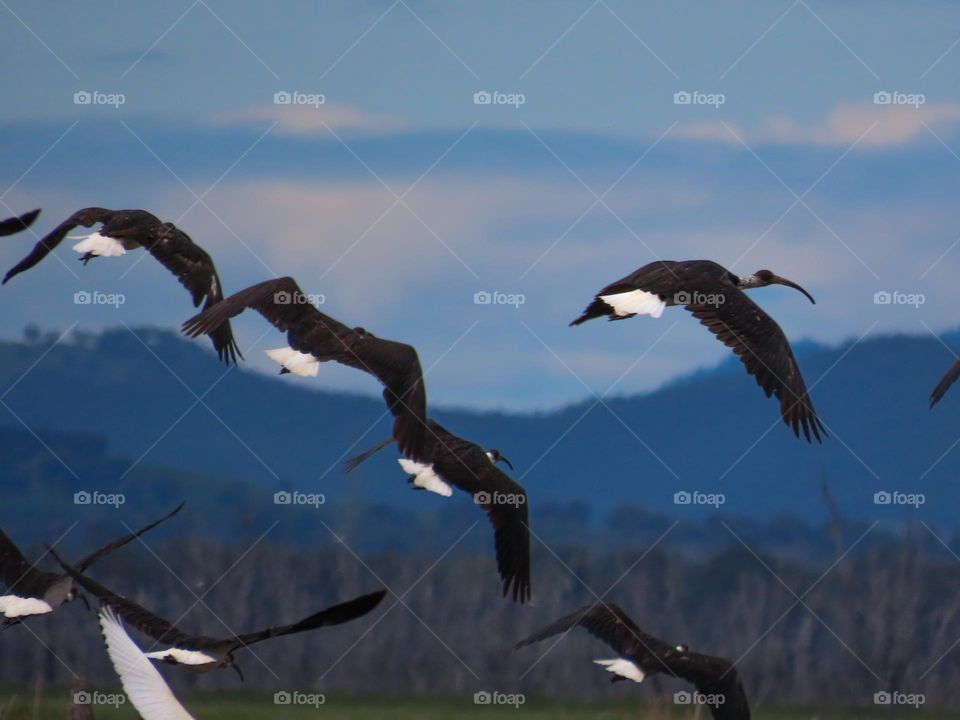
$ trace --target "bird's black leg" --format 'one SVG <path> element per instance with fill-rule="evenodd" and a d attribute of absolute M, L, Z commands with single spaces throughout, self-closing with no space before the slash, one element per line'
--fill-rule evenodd
<path fill-rule="evenodd" d="M 242 684 L 243 683 L 245 682 L 244 677 L 244 676 L 241 669 L 238 665 L 234 664 L 230 666 L 237 672 Z"/>
<path fill-rule="evenodd" d="M 85 595 L 86 594 L 80 594 L 79 596 L 81 600 L 82 600 L 88 611 L 92 611 L 92 608 L 90 604 Z"/>
<path fill-rule="evenodd" d="M 96 255 L 91 252 L 87 252 L 78 259 L 86 266 L 89 261 L 93 259 Z"/>

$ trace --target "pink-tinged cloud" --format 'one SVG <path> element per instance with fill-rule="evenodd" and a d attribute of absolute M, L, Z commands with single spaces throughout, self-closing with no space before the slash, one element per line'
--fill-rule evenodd
<path fill-rule="evenodd" d="M 373 114 L 350 105 L 330 102 L 322 95 L 316 95 L 287 93 L 281 100 L 289 100 L 289 104 L 256 105 L 218 113 L 209 117 L 209 122 L 216 126 L 238 126 L 261 125 L 265 123 L 277 123 L 273 132 L 292 135 L 328 135 L 331 130 L 335 132 L 348 131 L 366 134 L 390 134 L 404 129 L 404 125 L 399 121 L 388 116 Z"/>
<path fill-rule="evenodd" d="M 867 104 L 841 103 L 820 123 L 805 125 L 788 116 L 774 116 L 763 121 L 757 129 L 747 129 L 728 122 L 710 121 L 682 124 L 675 129 L 673 135 L 690 139 L 736 144 L 775 144 L 833 146 L 848 147 L 856 143 L 861 147 L 883 148 L 907 144 L 925 138 L 932 139 L 934 133 L 946 132 L 960 124 L 960 103 L 927 103 L 921 104 Z"/>

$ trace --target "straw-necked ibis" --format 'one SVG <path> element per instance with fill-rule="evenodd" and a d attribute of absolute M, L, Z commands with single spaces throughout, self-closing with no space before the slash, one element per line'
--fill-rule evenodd
<path fill-rule="evenodd" d="M 288 347 L 267 351 L 267 355 L 281 365 L 281 373 L 291 373 L 302 376 L 317 376 L 320 362 L 333 361 L 367 372 L 377 378 L 385 387 L 383 397 L 395 420 L 393 433 L 402 453 L 418 459 L 423 451 L 426 434 L 426 396 L 421 365 L 416 350 L 410 345 L 379 338 L 361 327 L 351 328 L 318 310 L 291 277 L 284 277 L 263 282 L 236 293 L 222 302 L 185 322 L 182 330 L 191 337 L 214 332 L 224 322 L 249 308 L 254 309 L 279 330 L 287 334 Z"/>
<path fill-rule="evenodd" d="M 82 254 L 81 261 L 85 264 L 95 257 L 115 257 L 137 248 L 143 248 L 173 274 L 191 295 L 195 308 L 204 302 L 204 309 L 212 307 L 223 299 L 222 285 L 211 257 L 186 234 L 172 223 L 160 221 L 157 217 L 144 210 L 112 210 L 95 207 L 80 209 L 55 228 L 38 242 L 30 253 L 6 274 L 1 282 L 5 283 L 18 274 L 35 266 L 57 247 L 70 231 L 79 226 L 88 228 L 100 224 L 100 229 L 74 239 L 81 240 L 72 248 Z M 235 364 L 240 353 L 234 339 L 229 323 L 225 323 L 209 334 L 220 360 Z"/>
<path fill-rule="evenodd" d="M 776 275 L 767 269 L 739 277 L 715 262 L 704 260 L 687 261 L 656 261 L 609 285 L 596 294 L 595 299 L 571 325 L 578 325 L 595 318 L 606 317 L 610 320 L 622 320 L 639 314 L 659 318 L 667 306 L 682 305 L 740 358 L 748 373 L 753 375 L 768 397 L 774 395 L 779 400 L 782 418 L 799 438 L 801 430 L 808 441 L 814 436 L 820 443 L 827 432 L 817 416 L 789 342 L 779 325 L 745 294 L 744 290 L 778 284 L 798 289 L 814 304 L 814 298 L 799 285 Z"/>
<path fill-rule="evenodd" d="M 7 588 L 6 593 L 0 596 L 0 613 L 4 616 L 3 627 L 8 627 L 18 623 L 28 616 L 50 613 L 62 605 L 75 599 L 76 587 L 69 574 L 42 571 L 27 561 L 20 550 L 4 532 L 0 529 L 0 577 Z M 75 566 L 82 572 L 104 557 L 135 540 L 161 523 L 177 514 L 185 504 L 181 503 L 175 510 L 160 519 L 109 543 L 78 561 Z"/>
<path fill-rule="evenodd" d="M 515 650 L 581 626 L 617 652 L 618 658 L 593 661 L 613 674 L 611 681 L 631 680 L 640 684 L 646 677 L 661 673 L 685 680 L 693 684 L 698 694 L 697 701 L 707 705 L 716 720 L 750 720 L 750 707 L 739 675 L 733 664 L 726 659 L 690 651 L 686 645 L 671 645 L 644 632 L 615 604 L 597 603 L 572 612 L 518 643 Z"/>
<path fill-rule="evenodd" d="M 512 463 L 495 449 L 485 450 L 475 443 L 455 435 L 433 420 L 428 420 L 426 442 L 422 458 L 418 461 L 408 456 L 400 457 L 397 462 L 409 476 L 408 481 L 414 488 L 428 490 L 446 497 L 452 496 L 452 486 L 468 493 L 486 513 L 495 533 L 495 549 L 503 596 L 512 595 L 512 599 L 522 603 L 530 599 L 530 538 L 527 497 L 525 489 L 496 466 L 501 461 L 512 467 Z M 346 462 L 348 473 L 392 441 L 387 440 Z"/>

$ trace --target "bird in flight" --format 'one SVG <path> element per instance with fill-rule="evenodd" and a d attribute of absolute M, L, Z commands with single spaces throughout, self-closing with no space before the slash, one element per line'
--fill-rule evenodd
<path fill-rule="evenodd" d="M 659 318 L 667 306 L 682 305 L 712 333 L 738 356 L 749 374 L 753 376 L 768 398 L 772 395 L 779 400 L 782 419 L 799 438 L 801 431 L 809 443 L 814 438 L 819 442 L 828 435 L 817 415 L 790 345 L 780 326 L 747 295 L 744 290 L 778 284 L 793 288 L 801 292 L 814 304 L 814 298 L 799 285 L 776 275 L 768 270 L 760 270 L 751 275 L 737 276 L 717 263 L 706 260 L 687 261 L 656 261 L 603 288 L 579 317 L 570 323 L 574 327 L 594 318 L 605 317 L 609 320 L 623 320 L 640 314 Z"/>
<path fill-rule="evenodd" d="M 957 360 L 950 368 L 934 389 L 931 395 L 930 402 L 930 409 L 934 406 L 943 398 L 947 391 L 956 381 L 960 375 L 960 360 Z"/>
<path fill-rule="evenodd" d="M 16 624 L 29 616 L 50 613 L 62 605 L 76 598 L 76 586 L 68 574 L 42 571 L 27 561 L 19 549 L 4 532 L 0 529 L 0 578 L 8 590 L 0 597 L 0 614 L 5 618 L 0 625 L 5 628 Z M 82 572 L 107 555 L 128 544 L 175 515 L 183 508 L 185 503 L 181 503 L 175 510 L 156 521 L 107 544 L 78 561 L 74 566 Z"/>
<path fill-rule="evenodd" d="M 380 590 L 328 608 L 295 623 L 270 627 L 250 633 L 223 638 L 187 634 L 149 610 L 127 598 L 117 594 L 66 563 L 51 549 L 52 554 L 71 578 L 84 590 L 95 596 L 102 606 L 107 606 L 127 623 L 161 644 L 170 646 L 162 650 L 144 653 L 145 657 L 163 663 L 180 666 L 197 673 L 204 673 L 232 666 L 243 681 L 243 675 L 233 656 L 236 651 L 267 639 L 313 630 L 323 627 L 342 624 L 360 618 L 374 609 L 386 594 L 386 590 Z"/>
<path fill-rule="evenodd" d="M 40 208 L 34 210 L 19 216 L 10 218 L 0 221 L 0 236 L 8 236 L 28 229 L 40 214 Z"/>
<path fill-rule="evenodd" d="M 423 451 L 426 434 L 426 396 L 422 369 L 416 350 L 410 345 L 379 338 L 361 327 L 351 328 L 316 309 L 292 278 L 284 277 L 263 282 L 240 291 L 185 322 L 182 330 L 191 337 L 214 332 L 229 319 L 252 307 L 280 331 L 287 333 L 288 347 L 267 351 L 267 355 L 282 365 L 281 373 L 291 373 L 303 376 L 316 376 L 320 362 L 333 361 L 361 370 L 376 377 L 385 387 L 383 397 L 394 418 L 393 436 L 404 454 L 418 459 Z"/>
<path fill-rule="evenodd" d="M 70 231 L 80 226 L 89 228 L 99 223 L 100 228 L 81 237 L 72 249 L 83 254 L 80 259 L 85 264 L 95 257 L 114 257 L 123 255 L 129 250 L 143 248 L 175 276 L 191 296 L 195 308 L 204 302 L 204 309 L 214 306 L 223 299 L 222 285 L 211 257 L 184 232 L 171 223 L 161 221 L 149 212 L 142 210 L 112 210 L 96 207 L 89 207 L 77 211 L 38 242 L 30 253 L 4 275 L 2 283 L 35 266 L 57 247 Z M 237 358 L 242 356 L 234 339 L 229 323 L 225 323 L 209 334 L 220 361 L 236 364 Z"/>
<path fill-rule="evenodd" d="M 530 538 L 527 495 L 523 487 L 496 466 L 501 461 L 512 468 L 511 462 L 496 449 L 485 450 L 475 443 L 455 435 L 433 420 L 428 420 L 426 441 L 422 458 L 418 460 L 405 456 L 399 458 L 398 463 L 409 476 L 408 481 L 413 488 L 427 490 L 449 498 L 453 486 L 471 495 L 476 503 L 485 511 L 494 530 L 497 564 L 502 583 L 502 594 L 522 603 L 530 599 Z M 388 438 L 370 450 L 347 461 L 346 470 L 350 472 L 393 440 Z"/>
<path fill-rule="evenodd" d="M 631 680 L 638 683 L 655 674 L 665 674 L 690 682 L 696 690 L 696 702 L 708 706 L 715 720 L 750 720 L 750 708 L 739 674 L 731 662 L 723 658 L 692 652 L 684 645 L 671 645 L 646 633 L 635 624 L 618 605 L 599 602 L 570 613 L 518 643 L 515 650 L 571 630 L 580 626 L 613 649 L 619 657 L 593 661 L 613 674 L 611 681 Z"/>

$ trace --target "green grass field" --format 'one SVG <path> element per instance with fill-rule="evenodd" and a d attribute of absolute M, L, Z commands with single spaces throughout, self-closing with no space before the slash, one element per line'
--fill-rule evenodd
<path fill-rule="evenodd" d="M 188 710 L 200 720 L 260 720 L 270 718 L 297 720 L 317 717 L 333 720 L 490 720 L 498 718 L 521 718 L 527 720 L 622 720 L 641 718 L 649 720 L 707 719 L 711 716 L 706 711 L 672 706 L 646 704 L 641 701 L 591 704 L 536 698 L 529 699 L 522 707 L 475 705 L 472 697 L 382 697 L 330 695 L 320 707 L 275 705 L 272 696 L 259 693 L 222 693 L 200 692 L 181 698 Z M 40 692 L 0 690 L 0 720 L 63 720 L 66 716 L 70 695 L 69 691 L 61 688 Z M 897 713 L 885 708 L 850 710 L 815 708 L 772 708 L 756 707 L 752 716 L 758 720 L 867 720 L 896 717 Z M 139 716 L 128 703 L 120 707 L 98 706 L 94 709 L 97 718 L 125 719 L 134 720 Z M 941 712 L 909 710 L 910 717 L 920 720 L 942 717 Z"/>

